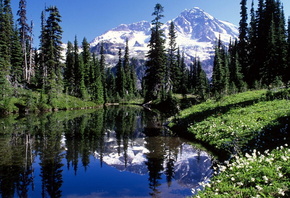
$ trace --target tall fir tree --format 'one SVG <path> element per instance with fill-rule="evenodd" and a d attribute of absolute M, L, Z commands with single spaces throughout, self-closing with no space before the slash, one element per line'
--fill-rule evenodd
<path fill-rule="evenodd" d="M 17 14 L 19 17 L 17 20 L 19 25 L 19 29 L 21 45 L 22 49 L 23 57 L 23 76 L 25 80 L 25 81 L 29 82 L 31 77 L 30 76 L 29 59 L 30 53 L 29 55 L 30 51 L 31 53 L 30 48 L 31 47 L 30 42 L 31 40 L 29 32 L 31 31 L 30 28 L 31 28 L 27 22 L 26 9 L 27 4 L 26 0 L 20 0 L 19 3 L 19 9 L 17 13 Z"/>
<path fill-rule="evenodd" d="M 236 39 L 234 44 L 230 44 L 229 47 L 228 51 L 229 57 L 229 91 L 232 93 L 236 93 L 244 90 L 245 86 L 243 78 L 243 75 L 240 62 L 238 50 L 238 42 Z"/>
<path fill-rule="evenodd" d="M 75 57 L 74 50 L 74 46 L 70 40 L 67 44 L 66 58 L 64 74 L 65 88 L 66 92 L 70 95 L 75 95 L 76 91 L 75 90 L 76 85 L 75 84 L 75 62 L 74 55 Z"/>
<path fill-rule="evenodd" d="M 121 48 L 120 48 L 118 53 L 119 59 L 118 63 L 117 64 L 116 71 L 117 69 L 116 74 L 116 90 L 120 97 L 123 98 L 125 96 L 126 84 L 127 81 L 123 65 L 122 56 Z"/>
<path fill-rule="evenodd" d="M 11 80 L 10 80 L 13 85 L 19 85 L 21 82 L 22 84 L 23 76 L 22 64 L 23 60 L 23 54 L 19 37 L 19 33 L 17 28 L 15 28 L 13 36 L 12 35 L 11 50 L 12 55 L 11 58 L 11 70 L 10 74 L 11 76 Z"/>
<path fill-rule="evenodd" d="M 153 15 L 156 17 L 152 21 L 151 35 L 150 40 L 148 46 L 149 46 L 149 50 L 147 54 L 147 58 L 146 67 L 147 65 L 146 73 L 144 78 L 145 82 L 145 90 L 146 88 L 145 97 L 146 102 L 159 98 L 164 99 L 167 90 L 165 90 L 166 84 L 169 82 L 165 82 L 166 55 L 165 50 L 165 42 L 163 30 L 161 28 L 162 24 L 160 20 L 165 16 L 162 15 L 163 11 L 163 6 L 158 3 L 154 8 Z"/>
<path fill-rule="evenodd" d="M 213 69 L 212 80 L 212 91 L 214 96 L 218 98 L 223 96 L 224 95 L 228 94 L 229 82 L 229 72 L 228 65 L 227 54 L 224 46 L 219 38 L 217 46 L 215 48 L 215 52 Z"/>
<path fill-rule="evenodd" d="M 10 0 L 1 0 L 0 3 L 0 57 L 2 58 L 1 71 L 5 75 L 9 75 L 11 67 L 11 58 L 12 54 L 11 50 L 12 46 L 12 43 L 11 43 L 14 32 L 13 17 Z"/>
<path fill-rule="evenodd" d="M 83 37 L 82 46 L 82 50 L 83 48 L 81 55 L 82 55 L 82 59 L 84 64 L 84 78 L 85 86 L 88 87 L 89 87 L 90 81 L 91 59 L 90 45 L 85 37 L 84 39 Z"/>
<path fill-rule="evenodd" d="M 166 72 L 166 78 L 168 82 L 170 91 L 174 90 L 173 87 L 175 81 L 176 83 L 178 76 L 179 75 L 175 75 L 178 73 L 177 52 L 177 46 L 176 39 L 177 37 L 174 23 L 172 20 L 169 27 L 169 32 L 168 37 L 169 35 L 169 41 L 168 54 L 168 58 Z"/>
<path fill-rule="evenodd" d="M 197 74 L 196 79 L 196 92 L 200 97 L 203 100 L 207 98 L 208 97 L 209 87 L 209 83 L 205 72 L 202 68 L 202 66 L 200 61 L 198 58 L 197 62 L 197 66 L 196 70 Z"/>
<path fill-rule="evenodd" d="M 290 18 L 289 16 L 288 21 L 287 37 L 287 64 L 284 71 L 285 74 L 289 74 L 290 72 Z M 283 80 L 288 88 L 289 85 L 290 77 L 290 75 L 285 75 Z"/>
<path fill-rule="evenodd" d="M 62 40 L 62 29 L 60 25 L 61 21 L 61 16 L 57 7 L 55 6 L 50 6 L 44 10 L 49 14 L 48 19 L 42 18 L 45 22 L 42 30 L 41 41 L 41 49 L 43 69 L 43 81 L 47 92 L 48 92 L 51 99 L 55 98 L 57 93 L 61 92 L 63 88 L 62 75 L 62 68 L 63 66 L 61 62 L 62 58 L 62 46 L 61 48 L 62 43 L 61 38 Z M 44 17 L 46 15 L 41 16 Z"/>
<path fill-rule="evenodd" d="M 239 23 L 239 36 L 238 51 L 239 55 L 238 55 L 242 70 L 242 72 L 244 76 L 248 76 L 249 64 L 248 55 L 249 57 L 248 48 L 248 26 L 247 19 L 248 21 L 247 8 L 247 0 L 241 0 L 240 5 L 241 5 L 241 9 L 240 16 L 241 14 L 241 19 Z"/>
<path fill-rule="evenodd" d="M 100 69 L 100 64 L 94 53 L 93 56 L 93 65 L 95 76 L 94 75 L 93 90 L 93 101 L 94 101 L 98 104 L 103 104 L 105 102 L 104 97 L 104 88 L 102 79 L 102 75 Z"/>

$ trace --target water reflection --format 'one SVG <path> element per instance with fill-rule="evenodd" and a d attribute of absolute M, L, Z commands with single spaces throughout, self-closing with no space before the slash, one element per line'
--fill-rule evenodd
<path fill-rule="evenodd" d="M 212 173 L 211 166 L 211 158 L 203 151 L 196 149 L 181 138 L 173 135 L 162 126 L 163 120 L 156 114 L 139 108 L 127 107 L 111 107 L 88 112 L 80 111 L 52 113 L 39 116 L 32 116 L 20 118 L 12 116 L 0 120 L 0 196 L 5 197 L 129 197 L 182 197 L 190 195 L 192 188 L 199 188 L 198 183 L 208 179 Z"/>

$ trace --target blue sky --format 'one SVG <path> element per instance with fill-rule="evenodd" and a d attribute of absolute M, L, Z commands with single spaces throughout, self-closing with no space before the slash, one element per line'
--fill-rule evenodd
<path fill-rule="evenodd" d="M 127 24 L 144 20 L 151 21 L 153 18 L 152 13 L 156 3 L 160 3 L 164 8 L 164 13 L 163 23 L 178 16 L 183 10 L 195 7 L 199 7 L 218 19 L 228 21 L 236 25 L 238 25 L 240 18 L 240 0 L 158 0 L 160 1 L 152 0 L 85 0 L 27 0 L 27 17 L 29 21 L 33 20 L 35 26 L 34 29 L 35 40 L 34 45 L 38 46 L 38 39 L 40 32 L 40 15 L 45 6 L 53 5 L 57 6 L 62 17 L 62 21 L 61 25 L 63 29 L 63 42 L 73 41 L 75 36 L 77 36 L 79 44 L 85 36 L 90 43 L 96 36 L 100 35 L 108 30 L 117 26 L 122 23 Z M 286 17 L 290 16 L 290 0 L 281 0 L 284 6 L 285 15 Z M 11 0 L 13 12 L 16 13 L 18 9 L 18 4 L 19 0 Z M 248 0 L 249 5 L 252 0 Z M 13 17 L 16 19 L 17 15 Z"/>

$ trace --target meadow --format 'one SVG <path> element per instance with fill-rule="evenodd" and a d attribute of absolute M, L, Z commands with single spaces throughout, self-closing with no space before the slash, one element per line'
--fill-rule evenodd
<path fill-rule="evenodd" d="M 176 117 L 171 117 L 169 126 L 173 129 L 181 129 L 190 134 L 194 135 L 195 139 L 208 145 L 219 152 L 225 153 L 227 157 L 226 161 L 220 160 L 214 168 L 216 174 L 209 183 L 201 184 L 200 192 L 193 192 L 198 197 L 289 197 L 290 175 L 289 162 L 290 150 L 288 146 L 289 141 L 288 126 L 290 115 L 290 93 L 289 89 L 279 89 L 277 90 L 268 90 L 250 91 L 224 97 L 218 101 L 212 100 L 193 106 L 182 111 Z"/>

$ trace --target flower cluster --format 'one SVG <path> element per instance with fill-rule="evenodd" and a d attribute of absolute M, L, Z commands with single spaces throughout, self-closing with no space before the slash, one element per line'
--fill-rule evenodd
<path fill-rule="evenodd" d="M 227 162 L 214 168 L 216 176 L 212 179 L 211 183 L 203 186 L 206 189 L 198 194 L 199 197 L 211 197 L 215 195 L 224 195 L 223 197 L 273 197 L 281 197 L 289 195 L 290 173 L 290 150 L 287 144 L 277 148 L 270 153 L 267 149 L 263 154 L 255 150 L 250 154 L 246 154 L 243 157 L 235 156 L 231 163 Z"/>

